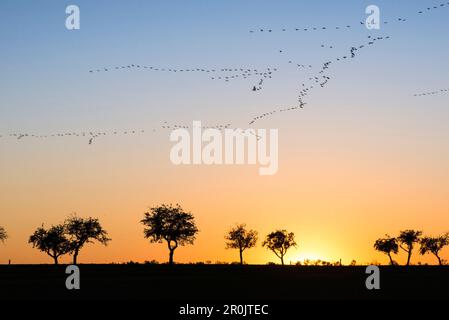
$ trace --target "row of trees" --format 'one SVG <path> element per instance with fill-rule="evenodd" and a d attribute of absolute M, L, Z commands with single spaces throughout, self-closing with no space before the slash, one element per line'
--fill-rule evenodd
<path fill-rule="evenodd" d="M 429 253 L 433 254 L 438 260 L 440 266 L 444 263 L 439 254 L 444 247 L 449 245 L 449 233 L 436 237 L 422 236 L 422 231 L 412 230 L 402 230 L 397 238 L 387 235 L 383 238 L 377 239 L 374 244 L 374 248 L 379 251 L 388 255 L 391 265 L 397 265 L 397 262 L 392 258 L 392 254 L 397 254 L 401 248 L 407 255 L 407 260 L 406 265 L 409 266 L 415 245 L 419 245 L 419 253 L 422 255 Z"/>
<path fill-rule="evenodd" d="M 29 237 L 29 242 L 34 247 L 50 256 L 56 265 L 61 256 L 68 254 L 73 254 L 73 264 L 77 264 L 77 260 L 80 250 L 88 243 L 96 241 L 104 245 L 111 241 L 98 219 L 90 218 L 85 219 L 72 215 L 61 224 L 55 225 L 47 229 L 42 225 Z M 166 243 L 169 251 L 169 264 L 174 264 L 174 252 L 178 247 L 194 243 L 198 229 L 192 214 L 183 210 L 180 205 L 163 205 L 151 208 L 144 214 L 144 218 L 140 221 L 144 226 L 144 237 L 148 239 L 153 243 Z M 243 251 L 255 247 L 258 239 L 258 233 L 254 230 L 247 230 L 245 224 L 240 224 L 230 230 L 226 235 L 226 248 L 238 249 L 240 256 L 240 264 L 243 264 Z M 277 230 L 267 235 L 262 245 L 272 251 L 281 261 L 284 266 L 284 258 L 289 248 L 296 246 L 294 233 L 283 230 Z M 0 241 L 4 241 L 7 237 L 6 231 L 0 226 Z"/>
<path fill-rule="evenodd" d="M 111 239 L 101 225 L 98 219 L 92 218 L 81 218 L 74 215 L 65 220 L 64 223 L 53 226 L 46 230 L 42 224 L 30 237 L 28 242 L 54 259 L 54 264 L 58 264 L 58 260 L 62 255 L 69 254 L 73 255 L 73 263 L 76 264 L 79 253 L 85 244 L 96 241 L 106 246 Z M 169 264 L 174 264 L 174 252 L 180 246 L 193 244 L 199 231 L 192 214 L 183 210 L 180 205 L 171 205 L 162 204 L 144 213 L 144 218 L 140 221 L 144 226 L 144 237 L 148 239 L 153 243 L 166 243 L 169 251 Z M 402 230 L 397 237 L 386 236 L 375 241 L 374 249 L 388 255 L 391 265 L 397 265 L 391 254 L 398 254 L 400 249 L 407 253 L 407 260 L 406 265 L 409 266 L 415 245 L 419 245 L 419 253 L 423 255 L 429 253 L 434 254 L 441 266 L 444 260 L 439 256 L 440 252 L 444 247 L 449 245 L 449 233 L 435 237 L 422 236 L 422 231 L 410 230 Z M 243 255 L 245 251 L 256 246 L 258 239 L 258 232 L 247 228 L 245 224 L 239 224 L 229 230 L 225 236 L 227 249 L 235 249 L 239 251 L 240 264 L 244 263 Z M 280 260 L 284 266 L 284 257 L 289 249 L 297 246 L 294 233 L 283 230 L 277 230 L 267 234 L 261 246 L 273 252 Z M 0 241 L 4 242 L 8 237 L 4 228 L 0 226 Z"/>
<path fill-rule="evenodd" d="M 195 223 L 193 215 L 189 212 L 185 212 L 178 203 L 176 206 L 162 204 L 161 206 L 150 208 L 150 210 L 144 214 L 144 218 L 140 222 L 145 226 L 143 235 L 153 243 L 166 243 L 169 251 L 169 264 L 174 264 L 174 251 L 180 246 L 194 243 L 196 235 L 199 231 Z M 240 264 L 243 264 L 243 254 L 245 250 L 255 247 L 258 239 L 258 233 L 254 230 L 248 230 L 244 224 L 240 224 L 230 230 L 225 236 L 227 249 L 239 249 Z M 272 251 L 281 261 L 284 266 L 284 257 L 288 249 L 297 245 L 294 238 L 294 233 L 283 230 L 279 230 L 269 233 L 261 245 Z"/>
<path fill-rule="evenodd" d="M 240 264 L 243 264 L 243 252 L 248 249 L 255 247 L 258 239 L 258 233 L 254 230 L 247 230 L 245 224 L 240 224 L 235 227 L 230 229 L 224 238 L 227 240 L 226 247 L 228 249 L 238 249 L 239 251 Z M 262 246 L 272 251 L 280 260 L 282 265 L 284 265 L 284 257 L 290 247 L 296 247 L 296 244 L 294 237 L 294 233 L 289 233 L 285 230 L 277 230 L 268 234 L 262 244 Z"/>
<path fill-rule="evenodd" d="M 98 219 L 92 218 L 82 218 L 75 216 L 71 216 L 62 223 L 51 227 L 49 229 L 45 229 L 43 225 L 35 230 L 35 232 L 29 237 L 29 242 L 34 247 L 52 257 L 56 266 L 58 263 L 58 259 L 65 254 L 71 254 L 73 257 L 73 264 L 77 264 L 77 259 L 80 251 L 87 243 L 91 243 L 95 240 L 104 245 L 106 245 L 111 239 L 107 238 L 107 233 L 102 227 Z"/>

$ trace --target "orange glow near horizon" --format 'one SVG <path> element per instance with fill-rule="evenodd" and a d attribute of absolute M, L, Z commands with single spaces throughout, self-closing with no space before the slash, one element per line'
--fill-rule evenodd
<path fill-rule="evenodd" d="M 200 231 L 194 246 L 181 247 L 175 251 L 175 262 L 238 261 L 238 251 L 226 250 L 224 236 L 227 230 L 236 223 L 243 223 L 259 232 L 258 246 L 245 252 L 244 261 L 255 265 L 278 261 L 278 257 L 261 247 L 262 237 L 276 229 L 284 228 L 295 233 L 298 247 L 290 250 L 285 258 L 286 263 L 319 259 L 333 262 L 342 259 L 343 265 L 355 260 L 359 263 L 388 262 L 387 257 L 374 251 L 373 242 L 386 234 L 395 235 L 402 229 L 411 228 L 423 230 L 425 234 L 434 235 L 446 232 L 449 219 L 448 171 L 439 170 L 428 157 L 415 158 L 404 164 L 394 153 L 375 155 L 366 148 L 359 150 L 357 156 L 337 149 L 321 150 L 305 146 L 300 152 L 291 148 L 280 148 L 280 171 L 274 176 L 266 177 L 258 176 L 256 166 L 172 166 L 168 159 L 168 145 L 155 153 L 142 152 L 138 145 L 147 143 L 142 138 L 122 152 L 123 145 L 115 147 L 107 139 L 93 151 L 82 146 L 64 149 L 62 143 L 52 148 L 62 147 L 57 153 L 39 149 L 38 145 L 28 142 L 10 147 L 20 149 L 21 158 L 12 153 L 3 155 L 0 210 L 2 214 L 1 224 L 6 228 L 10 237 L 5 244 L 0 244 L 0 263 L 7 263 L 10 258 L 13 263 L 52 263 L 48 256 L 30 247 L 27 242 L 29 235 L 43 223 L 47 226 L 61 222 L 70 214 L 98 217 L 112 239 L 108 247 L 90 243 L 82 250 L 79 258 L 81 263 L 103 263 L 154 260 L 165 262 L 168 255 L 165 244 L 151 244 L 143 238 L 143 226 L 139 223 L 147 207 L 165 203 L 180 203 L 184 209 L 194 213 Z M 415 248 L 412 262 L 436 263 L 432 255 L 420 256 Z M 443 258 L 448 259 L 447 247 L 443 252 Z M 401 264 L 404 259 L 402 254 L 397 259 Z M 60 261 L 68 262 L 70 257 L 65 257 Z"/>

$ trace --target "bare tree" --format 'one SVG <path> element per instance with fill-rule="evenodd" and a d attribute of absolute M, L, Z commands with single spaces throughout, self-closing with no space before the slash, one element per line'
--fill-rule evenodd
<path fill-rule="evenodd" d="M 294 239 L 294 233 L 292 232 L 289 233 L 285 230 L 277 230 L 267 235 L 265 240 L 261 246 L 266 247 L 274 253 L 281 261 L 282 265 L 284 265 L 284 257 L 287 252 L 289 248 L 294 247 L 297 245 Z"/>
<path fill-rule="evenodd" d="M 391 266 L 396 264 L 394 260 L 392 258 L 391 253 L 397 254 L 399 249 L 399 247 L 396 238 L 386 235 L 386 238 L 377 239 L 374 244 L 375 251 L 376 250 L 387 254 L 390 260 L 390 261 Z"/>
<path fill-rule="evenodd" d="M 423 237 L 420 241 L 421 246 L 420 249 L 420 254 L 424 255 L 425 254 L 429 252 L 435 255 L 438 260 L 439 264 L 439 265 L 443 265 L 442 260 L 439 255 L 439 253 L 444 247 L 449 245 L 449 233 L 447 233 L 443 235 L 438 237 Z"/>
<path fill-rule="evenodd" d="M 195 236 L 198 232 L 194 219 L 194 216 L 189 212 L 185 212 L 178 203 L 176 206 L 162 204 L 157 207 L 150 208 L 150 211 L 145 213 L 144 219 L 140 222 L 145 226 L 144 233 L 145 238 L 149 239 L 152 243 L 161 243 L 166 240 L 169 251 L 169 264 L 174 264 L 174 252 L 178 246 L 182 246 L 194 243 Z"/>
<path fill-rule="evenodd" d="M 70 238 L 71 246 L 71 251 L 73 254 L 73 264 L 77 264 L 77 260 L 79 252 L 84 245 L 88 243 L 91 243 L 95 240 L 104 245 L 107 245 L 110 240 L 107 233 L 103 228 L 100 223 L 98 219 L 89 217 L 85 219 L 76 216 L 72 216 L 65 221 L 65 230 L 67 234 Z"/>
<path fill-rule="evenodd" d="M 409 230 L 403 230 L 405 231 L 401 231 L 399 236 L 397 239 L 399 243 L 399 247 L 407 253 L 407 261 L 406 265 L 409 266 L 413 249 L 414 248 L 414 244 L 419 242 L 422 234 L 422 231 Z"/>
<path fill-rule="evenodd" d="M 71 251 L 71 246 L 70 241 L 66 238 L 64 225 L 56 225 L 47 230 L 43 227 L 45 226 L 40 227 L 30 236 L 29 241 L 34 247 L 44 252 L 54 259 L 55 266 L 58 264 L 58 258 L 63 255 Z"/>
<path fill-rule="evenodd" d="M 3 242 L 8 238 L 8 236 L 6 230 L 5 231 L 4 227 L 0 226 L 0 241 Z"/>
<path fill-rule="evenodd" d="M 246 230 L 246 224 L 240 224 L 230 230 L 225 237 L 227 241 L 226 246 L 227 249 L 238 249 L 240 258 L 240 264 L 243 265 L 243 252 L 247 249 L 251 248 L 255 246 L 257 241 L 257 231 L 253 230 Z"/>

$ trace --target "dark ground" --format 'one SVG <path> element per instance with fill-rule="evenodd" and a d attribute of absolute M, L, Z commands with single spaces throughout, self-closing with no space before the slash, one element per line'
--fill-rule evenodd
<path fill-rule="evenodd" d="M 365 286 L 365 267 L 329 267 L 281 266 L 191 265 L 79 265 L 81 276 L 81 290 L 67 290 L 65 286 L 65 266 L 41 265 L 12 265 L 0 267 L 0 300 L 86 299 L 91 300 L 127 299 L 173 301 L 264 301 L 295 300 L 388 299 L 449 299 L 449 266 L 440 267 L 436 266 L 388 267 L 380 267 L 381 290 L 367 290 Z"/>

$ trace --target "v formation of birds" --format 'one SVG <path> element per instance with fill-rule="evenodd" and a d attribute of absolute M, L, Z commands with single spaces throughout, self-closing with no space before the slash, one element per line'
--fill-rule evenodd
<path fill-rule="evenodd" d="M 201 67 L 187 67 L 183 68 L 154 66 L 139 64 L 131 64 L 127 65 L 120 65 L 89 70 L 89 73 L 95 73 L 128 70 L 141 70 L 159 72 L 166 72 L 174 74 L 193 73 L 206 74 L 210 80 L 228 82 L 237 80 L 258 79 L 250 88 L 251 91 L 256 92 L 262 90 L 265 83 L 269 80 L 278 72 L 279 68 L 273 66 L 261 69 L 246 66 L 213 68 Z M 377 42 L 390 39 L 390 36 L 369 36 L 365 42 L 351 47 L 345 55 L 337 56 L 321 63 L 318 69 L 309 64 L 303 64 L 290 60 L 286 61 L 289 65 L 301 70 L 316 71 L 298 85 L 297 104 L 289 107 L 279 107 L 255 116 L 248 122 L 249 126 L 274 114 L 301 109 L 307 104 L 305 100 L 313 90 L 324 88 L 332 78 L 328 73 L 329 69 L 335 64 L 344 62 L 355 58 L 361 51 L 373 46 Z M 134 130 L 90 131 L 55 133 L 41 135 L 25 133 L 11 133 L 7 135 L 0 135 L 0 137 L 11 137 L 20 140 L 24 138 L 37 138 L 42 139 L 54 137 L 87 137 L 89 145 L 93 143 L 96 138 L 103 136 L 131 135 L 142 134 L 149 131 L 155 132 L 157 129 L 132 129 Z M 306 27 L 289 29 L 283 28 L 279 29 L 273 28 L 260 28 L 248 31 L 252 33 L 265 33 L 270 34 L 278 32 L 309 32 L 331 30 L 350 30 L 361 25 L 365 26 L 365 22 L 360 22 L 356 24 L 348 24 L 337 26 Z M 449 2 L 424 8 L 416 12 L 419 15 L 423 15 L 434 10 L 449 6 Z M 412 94 L 416 97 L 430 96 L 449 92 L 449 88 Z M 166 129 L 191 128 L 187 125 L 171 124 L 166 121 L 159 128 Z M 232 128 L 230 123 L 205 126 L 201 128 L 213 128 L 221 130 Z M 388 21 L 383 21 L 384 26 L 396 22 L 401 24 L 409 20 L 401 17 Z M 336 45 L 321 44 L 321 48 L 334 49 Z M 279 54 L 284 54 L 286 50 L 279 50 Z"/>

